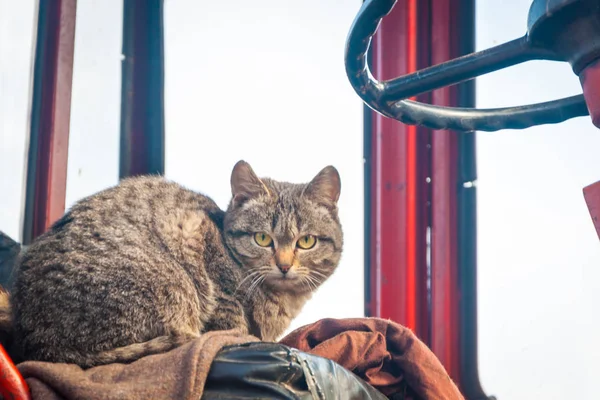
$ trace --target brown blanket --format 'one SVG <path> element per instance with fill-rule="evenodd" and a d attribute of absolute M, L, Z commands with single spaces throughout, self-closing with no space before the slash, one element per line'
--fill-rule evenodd
<path fill-rule="evenodd" d="M 33 399 L 55 400 L 62 399 L 112 399 L 116 400 L 151 399 L 200 399 L 211 364 L 217 353 L 225 346 L 258 341 L 256 337 L 240 334 L 234 331 L 208 332 L 199 338 L 167 353 L 158 355 L 148 356 L 128 365 L 114 364 L 83 370 L 75 365 L 37 362 L 22 362 L 18 367 L 30 388 Z"/>
<path fill-rule="evenodd" d="M 389 397 L 399 394 L 408 386 L 418 400 L 462 400 L 463 397 L 437 358 L 424 343 L 415 336 L 410 329 L 390 321 L 376 318 L 358 318 L 356 319 L 324 319 L 296 330 L 279 342 L 302 351 L 330 359 L 350 370 Z"/>
<path fill-rule="evenodd" d="M 335 361 L 353 372 L 388 396 L 394 398 L 408 387 L 408 392 L 415 394 L 415 398 L 423 400 L 463 400 L 462 396 L 434 354 L 407 328 L 386 320 L 371 318 L 354 319 L 325 319 L 298 329 L 281 340 L 282 344 Z M 87 399 L 114 399 L 125 400 L 158 398 L 191 399 L 200 399 L 213 359 L 224 346 L 259 341 L 256 337 L 244 335 L 234 331 L 207 332 L 199 338 L 168 353 L 146 357 L 128 365 L 114 364 L 83 370 L 75 365 L 34 362 L 22 362 L 18 367 L 30 388 L 33 399 L 64 400 Z"/>

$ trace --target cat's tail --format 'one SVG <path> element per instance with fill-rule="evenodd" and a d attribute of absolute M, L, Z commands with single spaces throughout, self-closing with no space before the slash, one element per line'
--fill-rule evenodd
<path fill-rule="evenodd" d="M 155 338 L 145 342 L 133 344 L 101 352 L 93 355 L 87 356 L 85 361 L 79 364 L 83 367 L 89 367 L 98 365 L 102 365 L 114 363 L 130 363 L 146 356 L 163 353 L 180 346 L 198 337 L 198 335 L 186 334 L 177 334 L 170 336 L 163 336 Z"/>

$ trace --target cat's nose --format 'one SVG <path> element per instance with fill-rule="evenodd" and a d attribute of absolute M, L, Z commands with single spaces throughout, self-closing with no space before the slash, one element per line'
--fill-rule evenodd
<path fill-rule="evenodd" d="M 291 269 L 291 265 L 278 265 L 278 267 L 283 274 L 287 274 L 287 272 Z"/>

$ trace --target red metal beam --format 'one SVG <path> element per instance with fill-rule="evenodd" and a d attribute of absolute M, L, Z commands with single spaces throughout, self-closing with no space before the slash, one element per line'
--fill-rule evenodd
<path fill-rule="evenodd" d="M 31 107 L 31 119 L 27 167 L 27 178 L 23 236 L 22 241 L 26 245 L 43 232 L 64 213 L 66 185 L 73 63 L 76 12 L 76 0 L 40 1 L 39 11 L 34 70 L 34 83 Z"/>
<path fill-rule="evenodd" d="M 459 333 L 458 294 L 457 255 L 457 198 L 458 180 L 457 173 L 458 161 L 456 133 L 451 131 L 434 131 L 432 137 L 432 185 L 431 268 L 432 274 L 431 290 L 432 318 L 431 347 L 456 383 L 460 382 L 459 369 Z M 437 0 L 432 10 L 431 21 L 432 36 L 431 45 L 431 61 L 433 65 L 444 62 L 456 57 L 455 34 L 452 24 L 457 25 L 454 20 L 457 4 L 451 0 Z M 450 88 L 446 87 L 433 92 L 432 100 L 434 104 L 446 106 L 456 106 L 458 102 L 457 93 L 454 87 Z"/>
<path fill-rule="evenodd" d="M 583 189 L 584 197 L 586 201 L 594 226 L 600 239 L 600 181 L 588 186 Z"/>
<path fill-rule="evenodd" d="M 426 217 L 426 183 L 425 179 L 427 146 L 423 136 L 418 136 L 416 127 L 408 126 L 374 113 L 372 117 L 371 134 L 371 164 L 370 235 L 369 242 L 371 258 L 370 263 L 368 315 L 389 318 L 411 328 L 423 339 L 427 340 L 427 314 Z M 372 65 L 378 79 L 387 79 L 415 71 L 419 60 L 417 49 L 420 22 L 418 17 L 417 0 L 400 0 L 383 22 L 374 40 Z"/>

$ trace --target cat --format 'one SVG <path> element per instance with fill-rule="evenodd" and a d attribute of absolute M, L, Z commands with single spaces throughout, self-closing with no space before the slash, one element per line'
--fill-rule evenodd
<path fill-rule="evenodd" d="M 128 363 L 147 355 L 166 352 L 189 341 L 210 330 L 238 329 L 266 341 L 274 341 L 285 331 L 315 290 L 336 271 L 342 253 L 343 237 L 337 206 L 341 188 L 340 173 L 332 166 L 325 167 L 308 184 L 295 184 L 258 177 L 243 159 L 234 166 L 231 176 L 232 198 L 225 212 L 211 199 L 158 176 L 144 176 L 124 179 L 119 184 L 80 201 L 21 253 L 17 262 L 11 296 L 13 342 L 18 359 L 78 364 L 83 368 L 118 362 Z"/>

